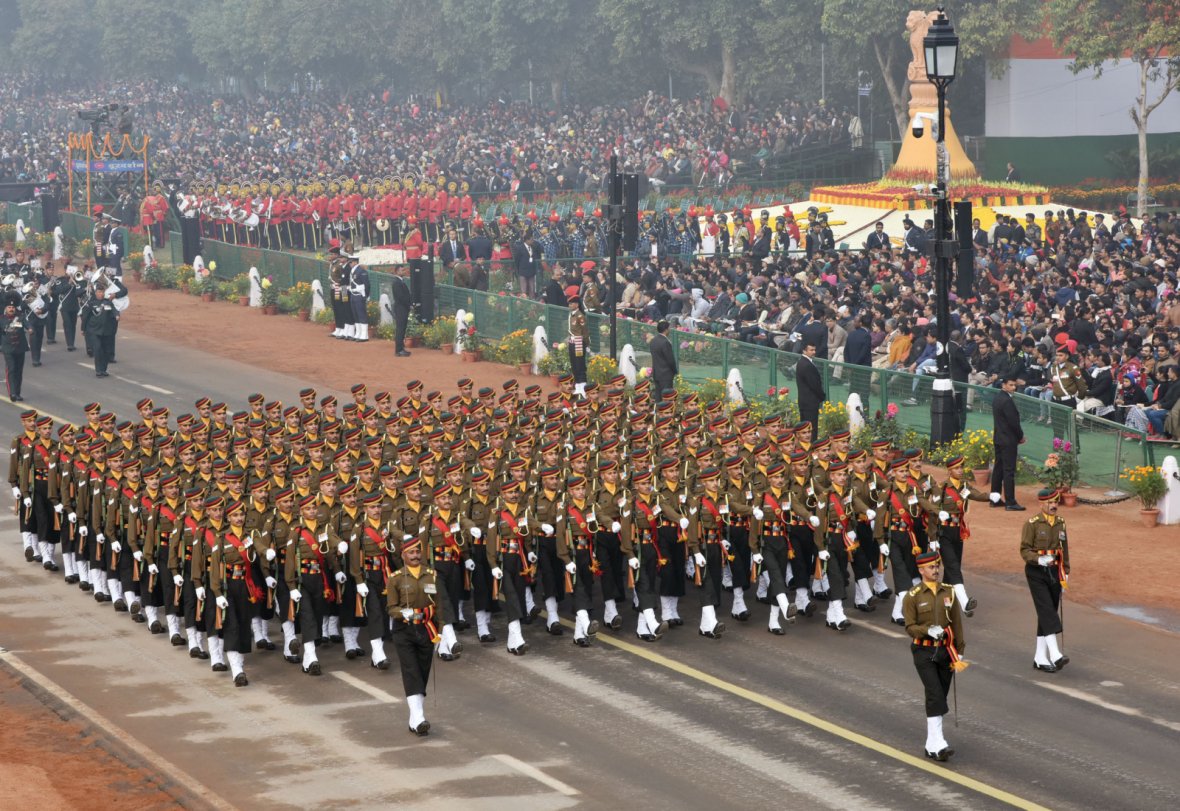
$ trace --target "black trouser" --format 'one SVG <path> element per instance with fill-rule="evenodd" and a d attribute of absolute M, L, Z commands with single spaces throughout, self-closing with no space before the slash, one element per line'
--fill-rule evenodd
<path fill-rule="evenodd" d="M 1037 636 L 1045 636 L 1062 632 L 1063 626 L 1058 612 L 1061 599 L 1062 590 L 1055 566 L 1047 567 L 1026 563 L 1025 574 L 1037 617 Z"/>
<path fill-rule="evenodd" d="M 77 309 L 61 309 L 62 326 L 67 348 L 71 349 L 75 348 L 76 333 L 78 314 Z"/>
<path fill-rule="evenodd" d="M 829 599 L 833 601 L 841 601 L 846 597 L 847 579 L 847 572 L 849 559 L 842 530 L 828 531 L 826 538 L 826 549 L 829 554 L 826 571 L 828 578 L 829 587 L 828 591 Z"/>
<path fill-rule="evenodd" d="M 961 567 L 964 544 L 961 535 L 961 526 L 941 526 L 940 531 L 940 551 L 943 562 L 944 570 L 943 581 L 952 585 L 964 583 Z"/>
<path fill-rule="evenodd" d="M 877 544 L 873 540 L 872 528 L 865 522 L 857 522 L 856 529 L 859 545 L 851 556 L 851 566 L 855 580 L 868 579 L 873 576 L 874 563 L 878 558 Z"/>
<path fill-rule="evenodd" d="M 625 596 L 625 568 L 627 564 L 624 559 L 618 534 L 612 532 L 599 530 L 596 535 L 595 540 L 597 557 L 601 571 L 600 581 L 603 599 L 622 600 Z"/>
<path fill-rule="evenodd" d="M 251 652 L 253 646 L 252 619 L 256 614 L 256 604 L 250 602 L 248 590 L 245 579 L 231 579 L 224 582 L 224 595 L 227 599 L 229 605 L 221 612 L 222 618 L 221 628 L 218 634 L 223 640 L 226 651 L 244 654 Z"/>
<path fill-rule="evenodd" d="M 169 546 L 167 542 L 159 542 L 156 549 L 154 561 L 159 571 L 154 577 L 154 583 L 150 582 L 152 578 L 148 576 L 150 588 L 145 587 L 141 596 L 144 604 L 158 608 L 163 607 L 167 615 L 174 615 L 179 613 L 178 604 L 176 600 L 177 590 L 171 579 L 168 568 Z"/>
<path fill-rule="evenodd" d="M 995 461 L 993 468 L 991 482 L 991 492 L 1002 493 L 1005 503 L 1011 505 L 1016 503 L 1015 490 L 1015 476 L 1017 461 L 1017 445 L 994 445 Z"/>
<path fill-rule="evenodd" d="M 200 632 L 206 632 L 204 612 L 198 612 L 197 600 L 195 588 L 203 583 L 194 583 L 186 573 L 181 596 L 185 629 L 194 628 Z M 211 600 L 210 596 L 206 589 L 206 601 Z"/>
<path fill-rule="evenodd" d="M 580 354 L 571 341 L 567 347 L 571 368 L 575 383 L 583 384 L 587 382 L 587 356 L 586 349 L 583 347 Z"/>
<path fill-rule="evenodd" d="M 523 620 L 527 615 L 525 594 L 528 587 L 524 576 L 526 566 L 519 552 L 504 551 L 501 566 L 502 574 L 501 589 L 505 598 L 506 617 L 509 622 Z"/>
<path fill-rule="evenodd" d="M 59 305 L 58 301 L 54 299 L 47 305 L 47 315 L 45 321 L 45 325 L 47 342 L 51 344 L 56 343 L 57 320 Z"/>
<path fill-rule="evenodd" d="M 96 373 L 105 374 L 107 370 L 108 363 L 114 358 L 115 346 L 115 334 L 109 335 L 95 335 L 93 338 L 94 360 L 95 369 Z"/>
<path fill-rule="evenodd" d="M 815 562 L 818 550 L 814 541 L 814 534 L 811 526 L 793 525 L 788 526 L 788 535 L 794 555 L 790 560 L 791 570 L 791 578 L 794 588 L 809 588 L 811 578 L 814 572 Z"/>
<path fill-rule="evenodd" d="M 1052 402 L 1062 408 L 1051 409 L 1052 432 L 1054 437 L 1065 439 L 1069 439 L 1069 426 L 1068 421 L 1073 418 L 1072 410 L 1076 407 L 1077 400 L 1073 397 L 1066 397 L 1062 398 L 1054 397 Z"/>
<path fill-rule="evenodd" d="M 9 353 L 4 353 L 6 365 L 6 375 L 7 391 L 9 398 L 20 397 L 22 388 L 25 352 Z"/>
<path fill-rule="evenodd" d="M 471 591 L 473 607 L 476 611 L 492 611 L 495 603 L 492 597 L 492 587 L 491 566 L 486 555 L 486 546 L 482 540 L 472 544 L 472 558 L 475 563 L 475 570 L 470 573 Z"/>
<path fill-rule="evenodd" d="M 680 597 L 686 594 L 686 577 L 685 573 L 686 557 L 686 545 L 680 537 L 679 525 L 666 525 L 659 527 L 657 535 L 660 553 L 666 562 L 660 570 L 658 595 L 672 597 Z"/>
<path fill-rule="evenodd" d="M 787 593 L 786 574 L 790 561 L 790 547 L 787 538 L 779 535 L 771 535 L 762 537 L 761 552 L 764 558 L 762 568 L 767 573 L 769 580 L 768 594 L 772 602 L 776 601 L 779 595 Z"/>
<path fill-rule="evenodd" d="M 335 607 L 330 611 L 339 618 L 341 627 L 359 627 L 365 625 L 363 611 L 357 612 L 357 593 L 355 580 L 350 575 L 340 587 L 340 599 Z"/>
<path fill-rule="evenodd" d="M 561 602 L 565 597 L 564 578 L 564 566 L 557 554 L 556 537 L 539 535 L 535 537 L 534 546 L 538 559 L 536 563 L 537 576 L 540 586 L 540 595 L 542 600 L 552 597 Z M 556 617 L 548 619 L 550 624 L 557 621 Z"/>
<path fill-rule="evenodd" d="M 736 588 L 748 589 L 752 582 L 756 585 L 757 579 L 751 577 L 751 551 L 749 541 L 749 530 L 746 526 L 727 525 L 724 538 L 731 544 L 728 553 L 731 576 L 732 586 Z"/>
<path fill-rule="evenodd" d="M 402 306 L 394 306 L 395 335 L 395 352 L 400 352 L 405 351 L 405 339 L 409 316 L 409 309 Z"/>
<path fill-rule="evenodd" d="M 583 549 L 573 549 L 573 559 L 576 565 L 576 572 L 573 582 L 573 593 L 574 611 L 590 611 L 593 607 L 594 576 L 592 568 L 593 559 L 591 549 L 587 547 Z"/>
<path fill-rule="evenodd" d="M 958 422 L 957 421 L 958 432 L 963 433 L 966 429 L 967 389 L 966 381 L 957 381 L 951 385 L 954 385 L 956 390 L 954 395 Z"/>
<path fill-rule="evenodd" d="M 674 387 L 674 379 L 668 379 L 653 378 L 654 388 L 655 390 L 653 396 L 654 402 L 658 404 L 662 401 L 663 392 L 672 390 Z"/>
<path fill-rule="evenodd" d="M 723 548 L 719 541 L 709 541 L 701 544 L 700 550 L 706 560 L 705 567 L 697 567 L 701 575 L 700 606 L 707 606 L 720 607 L 721 602 L 722 572 L 726 556 Z"/>
<path fill-rule="evenodd" d="M 298 631 L 302 636 L 304 642 L 316 642 L 321 638 L 323 627 L 323 620 L 330 615 L 333 607 L 325 593 L 325 577 L 319 573 L 302 573 L 299 581 L 301 597 L 298 607 Z M 327 592 L 332 595 L 332 602 L 335 602 L 333 586 L 327 585 Z M 327 582 L 331 583 L 331 575 Z"/>
<path fill-rule="evenodd" d="M 890 531 L 890 562 L 893 569 L 894 590 L 897 595 L 903 594 L 911 588 L 919 575 L 913 551 L 915 540 L 910 538 L 907 532 Z"/>
<path fill-rule="evenodd" d="M 456 562 L 440 559 L 436 559 L 434 563 L 437 579 L 443 583 L 446 590 L 451 610 L 450 616 L 457 620 L 459 613 L 459 606 L 464 589 L 464 576 L 465 570 L 463 562 Z"/>
<path fill-rule="evenodd" d="M 433 658 L 434 647 L 425 624 L 410 624 L 396 617 L 392 634 L 392 639 L 398 658 L 401 671 L 404 690 L 406 695 L 425 695 Z"/>
<path fill-rule="evenodd" d="M 949 712 L 947 698 L 953 678 L 949 653 L 943 645 L 929 647 L 912 645 L 912 654 L 915 668 L 924 687 L 926 717 L 941 717 Z"/>
<path fill-rule="evenodd" d="M 55 512 L 48 496 L 48 479 L 35 479 L 32 495 L 32 519 L 30 523 L 30 528 L 38 537 L 40 541 L 55 544 L 60 540 L 60 518 Z"/>
<path fill-rule="evenodd" d="M 640 545 L 639 554 L 640 566 L 635 578 L 635 589 L 640 611 L 656 608 L 658 602 L 660 574 L 659 551 L 654 542 L 642 541 Z"/>
<path fill-rule="evenodd" d="M 44 320 L 36 317 L 29 318 L 30 324 L 30 349 L 33 363 L 38 365 L 41 361 L 41 352 L 44 341 L 45 324 Z"/>
<path fill-rule="evenodd" d="M 385 640 L 390 640 L 390 630 L 386 602 L 383 596 L 386 586 L 385 574 L 380 570 L 365 570 L 364 575 L 369 591 L 368 596 L 363 599 L 364 616 L 358 619 L 356 625 L 368 627 L 368 637 L 370 641 L 378 639 Z"/>

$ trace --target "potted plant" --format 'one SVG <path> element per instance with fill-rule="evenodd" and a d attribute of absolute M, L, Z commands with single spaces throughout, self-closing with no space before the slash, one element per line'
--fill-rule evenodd
<path fill-rule="evenodd" d="M 503 337 L 495 346 L 494 361 L 501 363 L 516 366 L 522 374 L 530 374 L 532 369 L 532 336 L 526 329 L 518 329 Z"/>
<path fill-rule="evenodd" d="M 424 327 L 423 334 L 423 341 L 428 348 L 442 349 L 445 353 L 453 353 L 456 330 L 456 321 L 454 317 L 445 316 L 437 318 L 432 322 Z"/>
<path fill-rule="evenodd" d="M 422 345 L 427 326 L 416 319 L 410 319 L 407 324 L 405 339 L 405 344 L 407 349 L 415 348 Z M 379 338 L 382 330 L 378 329 L 378 336 Z"/>
<path fill-rule="evenodd" d="M 555 385 L 560 375 L 571 371 L 566 343 L 558 343 L 550 348 L 550 352 L 538 363 L 538 374 L 553 377 Z"/>
<path fill-rule="evenodd" d="M 277 305 L 280 312 L 297 314 L 301 321 L 309 321 L 312 296 L 311 286 L 305 282 L 300 282 L 279 294 L 277 300 Z"/>
<path fill-rule="evenodd" d="M 1158 525 L 1159 512 L 1157 505 L 1167 492 L 1168 484 L 1160 469 L 1153 466 L 1142 466 L 1123 471 L 1122 477 L 1131 493 L 1137 497 L 1141 503 L 1140 518 L 1145 527 L 1151 528 Z"/>
<path fill-rule="evenodd" d="M 217 283 L 217 294 L 219 298 L 230 302 L 236 298 L 236 289 L 232 280 L 228 281 L 222 281 Z"/>
<path fill-rule="evenodd" d="M 234 289 L 234 295 L 241 306 L 249 306 L 250 292 L 250 278 L 248 274 L 244 273 L 239 273 L 232 281 Z"/>
<path fill-rule="evenodd" d="M 143 279 L 146 285 L 149 290 L 157 290 L 164 284 L 164 272 L 157 263 L 145 268 Z"/>
<path fill-rule="evenodd" d="M 976 486 L 982 489 L 990 489 L 991 473 L 990 465 L 994 455 L 993 451 L 992 432 L 985 430 L 974 430 L 960 436 L 962 446 L 960 451 L 964 457 L 964 468 L 971 470 Z"/>
<path fill-rule="evenodd" d="M 1040 473 L 1041 480 L 1047 487 L 1061 491 L 1063 505 L 1069 507 L 1076 506 L 1077 496 L 1071 489 L 1077 483 L 1078 473 L 1078 462 L 1076 450 L 1069 441 L 1058 438 L 1053 438 L 1053 451 L 1048 455 Z"/>
<path fill-rule="evenodd" d="M 278 313 L 278 289 L 274 282 L 272 277 L 268 275 L 261 280 L 261 307 L 264 315 L 274 315 Z"/>
<path fill-rule="evenodd" d="M 465 319 L 465 324 L 457 333 L 458 347 L 464 362 L 479 362 L 482 358 L 482 336 L 478 331 L 474 321 L 474 314 L 468 313 Z"/>

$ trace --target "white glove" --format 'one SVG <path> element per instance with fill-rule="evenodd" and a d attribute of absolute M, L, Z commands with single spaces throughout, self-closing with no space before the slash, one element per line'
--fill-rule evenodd
<path fill-rule="evenodd" d="M 731 544 L 728 540 L 722 539 L 721 544 L 724 551 L 728 553 L 731 549 Z"/>
<path fill-rule="evenodd" d="M 752 511 L 753 515 L 755 519 L 761 521 L 764 516 L 764 512 L 760 508 L 756 507 Z"/>
<path fill-rule="evenodd" d="M 116 540 L 112 542 L 110 549 L 113 553 L 117 554 L 121 553 L 122 547 L 121 542 Z"/>
<path fill-rule="evenodd" d="M 366 583 L 359 583 L 356 589 L 359 596 L 363 598 L 367 598 L 369 591 L 369 589 Z"/>
<path fill-rule="evenodd" d="M 698 552 L 699 553 L 695 553 L 693 557 L 694 561 L 698 567 L 703 568 L 706 566 L 706 558 L 702 553 Z"/>
<path fill-rule="evenodd" d="M 527 517 L 522 517 L 518 523 L 518 527 L 523 530 L 523 529 L 527 529 L 528 521 Z"/>
<path fill-rule="evenodd" d="M 541 526 L 542 533 L 547 536 L 553 535 L 555 531 L 554 527 L 550 524 L 544 522 Z"/>
<path fill-rule="evenodd" d="M 31 507 L 32 503 L 32 501 L 31 497 L 26 497 L 23 499 L 23 503 L 25 507 Z"/>
<path fill-rule="evenodd" d="M 82 537 L 87 537 L 89 533 L 88 527 L 83 526 L 78 529 L 78 534 Z"/>
<path fill-rule="evenodd" d="M 847 539 L 851 541 L 857 540 L 857 532 L 854 530 L 850 530 L 845 533 Z"/>
<path fill-rule="evenodd" d="M 136 562 L 142 562 L 143 558 L 143 554 L 141 550 L 137 550 L 133 553 L 133 557 Z"/>
<path fill-rule="evenodd" d="M 679 525 L 682 530 L 687 530 L 689 526 L 689 520 L 685 517 L 681 517 L 679 521 Z"/>
<path fill-rule="evenodd" d="M 754 553 L 751 557 L 752 561 L 757 565 L 761 565 L 764 559 L 761 553 Z"/>
<path fill-rule="evenodd" d="M 889 546 L 886 544 L 880 544 L 879 549 L 881 555 L 885 556 L 889 556 Z"/>
<path fill-rule="evenodd" d="M 21 498 L 21 492 L 19 488 L 14 486 L 12 490 L 14 498 L 19 499 Z"/>
<path fill-rule="evenodd" d="M 453 522 L 450 527 L 450 531 L 456 533 L 460 532 L 461 528 L 459 522 Z"/>
<path fill-rule="evenodd" d="M 620 497 L 617 502 L 618 506 L 622 508 L 626 506 L 626 497 Z"/>
<path fill-rule="evenodd" d="M 1055 560 L 1054 555 L 1040 555 L 1038 558 L 1038 564 L 1042 566 L 1050 566 L 1054 564 Z"/>
<path fill-rule="evenodd" d="M 830 557 L 830 553 L 826 550 L 821 550 L 818 554 L 819 559 L 823 561 L 827 561 Z"/>
<path fill-rule="evenodd" d="M 202 585 L 195 588 L 195 595 L 198 600 L 204 600 L 205 596 L 205 589 Z"/>
<path fill-rule="evenodd" d="M 687 502 L 687 495 L 683 493 L 679 495 L 679 500 L 681 504 L 683 504 Z"/>
<path fill-rule="evenodd" d="M 989 499 L 993 504 L 997 504 L 1001 502 L 1002 498 L 1000 493 L 993 492 L 989 494 Z"/>
<path fill-rule="evenodd" d="M 476 539 L 482 538 L 483 532 L 479 527 L 473 527 L 470 532 L 471 536 Z"/>
<path fill-rule="evenodd" d="M 939 551 L 939 541 L 929 540 L 928 543 L 928 547 L 929 551 L 933 551 L 935 552 Z"/>
<path fill-rule="evenodd" d="M 866 518 L 870 522 L 874 521 L 877 515 L 876 511 L 872 509 L 868 509 L 865 513 Z"/>
<path fill-rule="evenodd" d="M 473 559 L 469 559 L 465 561 L 465 568 L 469 571 L 474 571 L 476 567 L 475 561 Z"/>
<path fill-rule="evenodd" d="M 640 563 L 638 559 L 633 557 L 628 560 L 628 564 L 632 570 L 638 570 Z"/>
<path fill-rule="evenodd" d="M 215 601 L 217 606 L 223 610 L 228 609 L 228 599 L 223 595 L 217 597 Z"/>
<path fill-rule="evenodd" d="M 183 579 L 182 575 L 176 574 L 178 575 L 174 575 L 173 580 L 175 586 L 179 587 L 183 587 Z"/>
<path fill-rule="evenodd" d="M 529 552 L 527 555 L 527 559 L 530 564 L 536 563 L 537 557 L 534 552 Z"/>
<path fill-rule="evenodd" d="M 64 506 L 59 503 L 54 506 L 54 513 L 61 514 L 64 510 Z"/>
<path fill-rule="evenodd" d="M 298 603 L 301 599 L 301 594 L 300 590 L 296 589 L 292 589 L 289 593 L 289 597 L 293 602 Z"/>
<path fill-rule="evenodd" d="M 273 589 L 277 588 L 277 580 L 272 576 L 267 576 L 265 579 L 265 583 L 269 589 Z"/>
<path fill-rule="evenodd" d="M 494 579 L 498 580 L 502 579 L 503 575 L 502 569 L 499 567 L 492 567 L 491 573 Z"/>
<path fill-rule="evenodd" d="M 347 575 L 343 571 L 339 572 L 336 572 L 335 576 L 336 582 L 340 584 L 344 584 L 347 579 Z"/>
<path fill-rule="evenodd" d="M 612 521 L 611 526 L 611 532 L 616 534 L 621 532 L 622 527 L 619 521 Z"/>
<path fill-rule="evenodd" d="M 729 513 L 729 506 L 723 503 L 718 509 L 718 514 L 725 515 Z"/>
<path fill-rule="evenodd" d="M 151 563 L 148 567 L 149 574 L 154 575 L 158 575 L 159 571 L 157 564 Z"/>
<path fill-rule="evenodd" d="M 105 536 L 103 532 L 99 532 L 96 537 L 97 543 L 102 544 L 105 542 Z"/>
<path fill-rule="evenodd" d="M 247 549 L 251 548 L 254 544 L 253 538 L 248 535 L 244 538 L 243 547 Z"/>
<path fill-rule="evenodd" d="M 76 523 L 77 519 L 76 512 L 70 512 L 67 516 L 68 521 L 71 523 Z"/>
<path fill-rule="evenodd" d="M 929 637 L 936 640 L 941 638 L 944 634 L 944 629 L 940 626 L 935 625 L 928 628 L 927 634 Z"/>
<path fill-rule="evenodd" d="M 809 524 L 814 528 L 818 528 L 820 525 L 820 520 L 818 516 L 813 515 L 809 519 Z"/>
<path fill-rule="evenodd" d="M 413 617 L 414 611 L 408 608 L 404 608 L 401 612 L 402 616 L 405 621 L 410 621 Z"/>
<path fill-rule="evenodd" d="M 338 544 L 337 551 L 339 555 L 346 555 L 348 551 L 348 544 L 346 541 L 342 541 Z"/>
<path fill-rule="evenodd" d="M 275 549 L 267 547 L 265 555 L 267 561 L 273 561 L 276 556 Z"/>
<path fill-rule="evenodd" d="M 597 521 L 595 512 L 591 511 L 588 515 L 585 516 L 585 520 L 589 523 L 596 523 Z"/>
<path fill-rule="evenodd" d="M 565 567 L 566 571 L 571 574 L 576 574 L 577 567 L 575 562 L 569 562 Z"/>
<path fill-rule="evenodd" d="M 938 512 L 938 517 L 940 521 L 945 522 L 949 521 L 951 515 L 947 511 L 943 510 Z"/>

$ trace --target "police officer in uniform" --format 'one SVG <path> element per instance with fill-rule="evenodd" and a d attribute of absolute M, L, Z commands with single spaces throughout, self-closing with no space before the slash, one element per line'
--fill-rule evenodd
<path fill-rule="evenodd" d="M 436 642 L 440 639 L 438 626 L 451 623 L 450 601 L 441 579 L 424 559 L 421 535 L 403 543 L 400 552 L 403 565 L 390 576 L 386 591 L 388 613 L 393 623 L 392 639 L 398 658 L 409 711 L 409 732 L 423 737 L 429 733 L 430 725 L 424 714 L 424 701 Z"/>
<path fill-rule="evenodd" d="M 924 686 L 927 723 L 926 756 L 941 762 L 946 761 L 955 753 L 943 736 L 943 716 L 948 712 L 947 697 L 955 673 L 965 668 L 967 664 L 960 658 L 965 648 L 961 609 L 952 587 L 941 582 L 942 567 L 939 553 L 931 551 L 917 556 L 916 561 L 922 582 L 907 591 L 903 601 L 905 627 L 911 638 L 911 651 L 914 665 Z"/>
<path fill-rule="evenodd" d="M 0 339 L 3 343 L 0 347 L 5 357 L 7 392 L 10 400 L 17 403 L 23 399 L 21 395 L 25 355 L 29 347 L 24 318 L 19 314 L 17 304 L 10 299 L 5 305 L 3 314 L 0 318 Z"/>
<path fill-rule="evenodd" d="M 1063 626 L 1059 612 L 1063 588 L 1070 572 L 1067 533 L 1064 519 L 1057 514 L 1060 494 L 1057 490 L 1043 489 L 1038 494 L 1041 512 L 1029 519 L 1023 527 L 1020 554 L 1025 563 L 1025 574 L 1037 617 L 1037 637 L 1034 669 L 1049 673 L 1057 672 L 1069 662 L 1069 657 L 1063 655 L 1058 647 L 1057 634 L 1062 632 Z"/>

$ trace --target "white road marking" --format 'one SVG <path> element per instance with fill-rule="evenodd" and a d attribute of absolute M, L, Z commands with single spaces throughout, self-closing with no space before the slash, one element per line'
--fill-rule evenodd
<path fill-rule="evenodd" d="M 908 635 L 888 628 L 884 628 L 867 622 L 855 623 L 851 626 L 855 629 L 866 629 L 888 637 L 897 638 L 908 638 Z"/>
<path fill-rule="evenodd" d="M 79 715 L 130 750 L 149 767 L 163 772 L 173 781 L 214 808 L 233 811 L 236 807 L 229 803 L 177 766 L 160 756 L 158 752 L 144 745 L 116 724 L 105 718 L 95 710 L 80 701 L 51 679 L 9 651 L 0 649 L 0 658 L 20 674 L 39 686 Z"/>
<path fill-rule="evenodd" d="M 1038 681 L 1033 683 L 1045 689 L 1078 699 L 1117 713 L 1146 720 L 1173 731 L 1180 731 L 1180 724 L 1163 719 L 1148 715 L 1135 708 L 1113 703 L 1091 693 L 1073 688 Z"/>
<path fill-rule="evenodd" d="M 175 392 L 150 384 L 140 382 L 115 374 L 110 375 L 120 381 L 130 384 L 164 395 L 174 395 Z M 76 364 L 84 368 L 93 368 L 92 363 L 82 362 L 80 361 Z"/>
<path fill-rule="evenodd" d="M 401 703 L 401 699 L 381 689 L 371 685 L 348 673 L 336 671 L 332 671 L 331 675 L 351 686 L 384 703 L 391 704 L 396 704 Z"/>
<path fill-rule="evenodd" d="M 579 790 L 561 781 L 546 774 L 539 769 L 508 754 L 501 753 L 490 756 L 521 773 L 566 796 L 575 796 L 580 794 Z"/>

